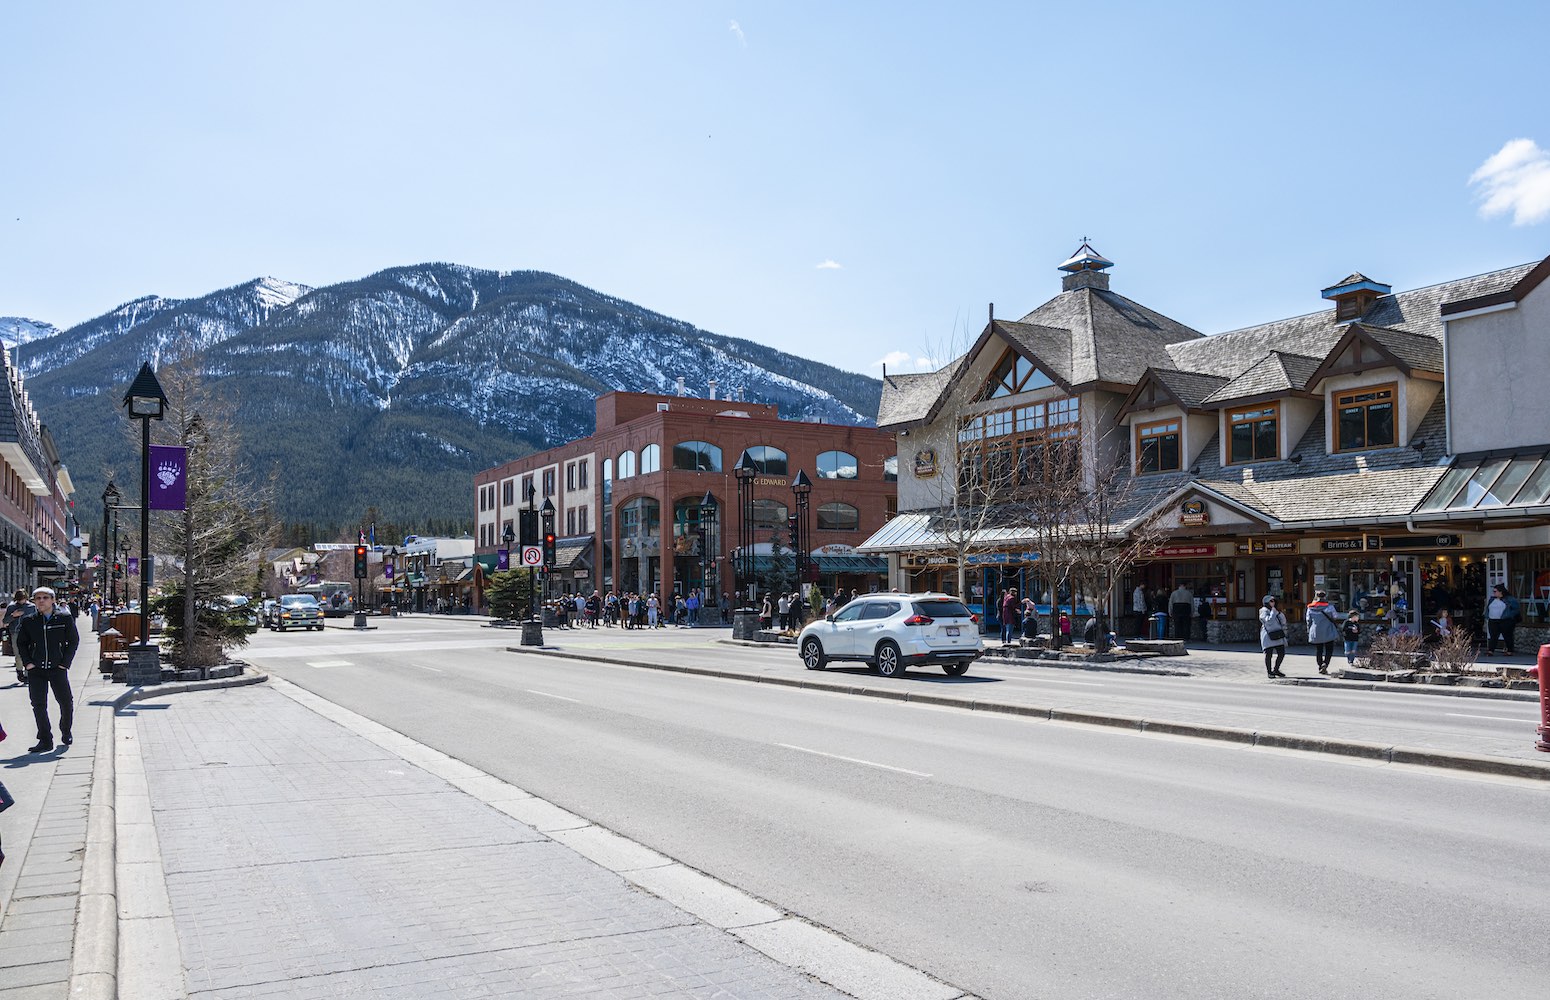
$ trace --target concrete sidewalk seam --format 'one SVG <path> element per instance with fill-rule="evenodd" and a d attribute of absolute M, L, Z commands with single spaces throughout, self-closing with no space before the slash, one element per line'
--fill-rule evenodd
<path fill-rule="evenodd" d="M 582 825 L 549 831 L 534 826 L 541 835 L 686 913 L 694 922 L 717 928 L 781 964 L 804 973 L 859 1000 L 956 1000 L 969 994 L 903 962 L 848 939 L 836 931 L 808 921 L 629 838 L 603 827 L 483 771 L 483 781 L 472 784 L 482 789 L 493 783 L 503 784 L 524 797 L 491 802 L 480 793 L 459 787 L 461 793 L 528 824 L 513 808 L 542 809 L 579 821 Z M 273 689 L 386 750 L 385 742 L 418 741 L 286 680 L 275 680 Z M 791 924 L 804 928 L 805 942 L 794 944 L 778 933 L 772 936 L 758 933 L 759 929 Z M 728 905 L 748 905 L 759 919 L 722 926 Z M 713 882 L 716 901 L 694 900 L 692 888 L 708 889 Z M 695 883 L 674 888 L 666 883 L 674 878 Z M 632 862 L 656 859 L 664 863 L 637 867 Z M 672 874 L 674 869 L 693 873 L 697 880 Z M 816 948 L 824 953 L 816 961 L 810 953 Z M 428 754 L 442 755 L 433 747 L 423 747 Z"/>
<path fill-rule="evenodd" d="M 1404 763 L 1436 769 L 1527 778 L 1538 781 L 1550 781 L 1550 765 L 1476 755 L 1391 746 L 1375 751 L 1376 744 L 1334 737 L 1311 737 L 1245 730 L 1240 727 L 1149 719 L 1125 715 L 930 695 L 911 698 L 908 690 L 827 683 L 813 678 L 761 675 L 676 664 L 659 664 L 529 647 L 507 647 L 507 651 L 627 667 L 701 676 L 914 703 L 1115 729 L 1203 738 L 1340 756 L 1378 758 L 1387 763 Z"/>

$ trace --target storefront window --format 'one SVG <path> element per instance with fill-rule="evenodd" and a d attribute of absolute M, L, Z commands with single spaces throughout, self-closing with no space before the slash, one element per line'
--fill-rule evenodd
<path fill-rule="evenodd" d="M 1337 451 L 1361 450 L 1394 446 L 1397 442 L 1394 412 L 1395 386 L 1389 385 L 1336 394 L 1337 431 Z"/>
<path fill-rule="evenodd" d="M 1229 411 L 1230 442 L 1229 463 L 1244 463 L 1273 460 L 1279 457 L 1278 444 L 1278 426 L 1279 408 L 1273 405 Z"/>
<path fill-rule="evenodd" d="M 660 505 L 654 498 L 642 497 L 627 502 L 620 510 L 620 538 L 655 537 L 660 531 Z"/>
<path fill-rule="evenodd" d="M 776 500 L 764 499 L 754 499 L 753 503 L 753 523 L 756 533 L 756 541 L 767 540 L 766 530 L 774 530 L 783 533 L 787 530 L 788 507 Z"/>

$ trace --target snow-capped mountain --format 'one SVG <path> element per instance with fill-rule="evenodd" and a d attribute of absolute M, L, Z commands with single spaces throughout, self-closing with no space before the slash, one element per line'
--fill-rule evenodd
<path fill-rule="evenodd" d="M 143 359 L 159 361 L 198 350 L 207 375 L 235 407 L 245 450 L 256 471 L 279 473 L 281 516 L 294 521 L 347 524 L 371 503 L 402 520 L 469 515 L 470 475 L 477 469 L 592 432 L 594 396 L 612 389 L 671 393 L 682 376 L 691 394 L 702 395 L 713 378 L 721 393 L 777 404 L 787 418 L 868 424 L 881 391 L 878 381 L 742 340 L 720 336 L 544 272 L 494 272 L 437 263 L 391 269 L 357 280 L 315 289 L 266 277 L 194 299 L 142 298 L 61 333 L 30 342 L 18 351 L 31 392 L 86 493 L 99 468 L 132 467 L 122 439 L 118 396 Z"/>
<path fill-rule="evenodd" d="M 21 317 L 0 317 L 0 340 L 7 349 L 36 340 L 53 336 L 61 332 L 51 324 Z"/>

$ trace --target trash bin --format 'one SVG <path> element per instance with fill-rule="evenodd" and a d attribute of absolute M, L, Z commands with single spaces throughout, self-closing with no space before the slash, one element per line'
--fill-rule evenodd
<path fill-rule="evenodd" d="M 1167 621 L 1168 615 L 1162 612 L 1156 612 L 1151 615 L 1152 625 L 1152 638 L 1160 640 L 1166 638 Z"/>

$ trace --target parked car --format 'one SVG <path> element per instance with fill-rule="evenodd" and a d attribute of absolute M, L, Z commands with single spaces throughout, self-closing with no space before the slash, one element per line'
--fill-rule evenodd
<path fill-rule="evenodd" d="M 234 618 L 241 620 L 249 632 L 257 632 L 259 627 L 259 619 L 257 611 L 252 602 L 246 595 L 236 594 L 224 595 L 212 602 L 215 608 L 229 612 Z"/>
<path fill-rule="evenodd" d="M 261 603 L 259 613 L 260 625 L 265 628 L 273 628 L 278 620 L 279 600 L 266 597 Z"/>
<path fill-rule="evenodd" d="M 324 629 L 324 615 L 322 607 L 312 595 L 291 594 L 282 596 L 279 600 L 279 606 L 273 629 L 283 632 L 289 627 L 315 628 L 320 631 Z"/>
<path fill-rule="evenodd" d="M 959 599 L 940 593 L 902 594 L 880 593 L 859 597 L 835 613 L 805 626 L 798 637 L 798 652 L 807 669 L 820 670 L 830 661 L 862 661 L 884 677 L 901 676 L 908 666 L 930 663 L 940 664 L 949 676 L 963 675 L 974 660 L 985 653 L 977 619 Z"/>

